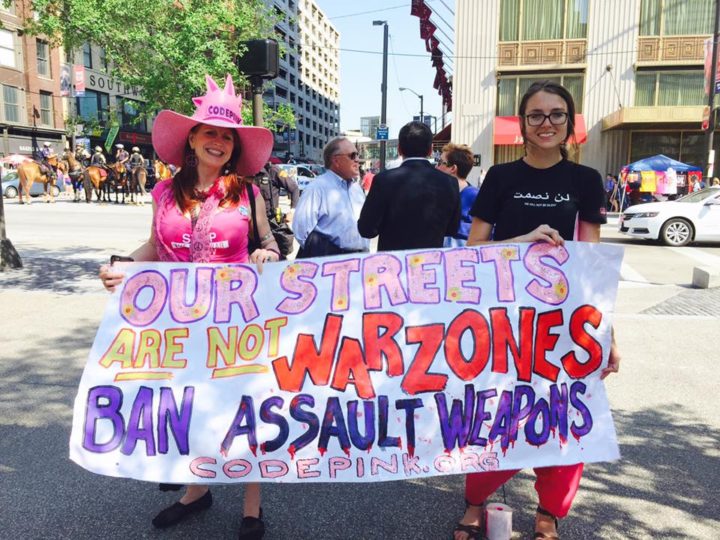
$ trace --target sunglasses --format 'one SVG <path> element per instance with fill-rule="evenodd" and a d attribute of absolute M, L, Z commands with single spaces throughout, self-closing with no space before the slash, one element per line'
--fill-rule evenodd
<path fill-rule="evenodd" d="M 334 155 L 339 156 L 346 156 L 350 158 L 352 161 L 356 160 L 360 154 L 356 151 L 353 152 L 349 153 L 338 153 Z"/>

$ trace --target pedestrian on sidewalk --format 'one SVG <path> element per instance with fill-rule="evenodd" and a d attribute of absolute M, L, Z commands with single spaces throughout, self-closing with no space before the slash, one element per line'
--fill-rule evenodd
<path fill-rule="evenodd" d="M 274 138 L 266 128 L 243 126 L 241 118 L 241 96 L 236 96 L 232 79 L 228 75 L 224 91 L 207 75 L 207 95 L 193 100 L 197 108 L 192 118 L 166 109 L 160 112 L 153 127 L 152 139 L 155 150 L 163 161 L 183 168 L 172 178 L 159 182 L 152 191 L 153 205 L 153 221 L 149 239 L 130 255 L 133 260 L 146 261 L 255 263 L 260 273 L 264 263 L 279 261 L 280 254 L 267 220 L 264 199 L 252 182 L 252 176 L 259 172 L 270 156 Z M 185 493 L 179 501 L 161 511 L 152 522 L 157 529 L 169 527 L 212 505 L 212 495 L 207 485 L 188 485 Z M 244 511 L 239 534 L 239 540 L 260 540 L 265 531 L 260 504 L 260 483 L 247 483 L 245 489 Z M 111 291 L 122 282 L 123 273 L 111 266 L 102 266 L 99 275 L 106 289 Z M 259 238 L 252 239 L 260 246 L 249 254 L 250 239 L 253 229 L 259 231 Z M 161 484 L 160 491 L 177 490 L 180 486 Z M 251 193 L 255 204 L 254 214 L 249 197 Z M 217 110 L 224 111 L 224 117 L 217 117 Z"/>
<path fill-rule="evenodd" d="M 605 195 L 601 175 L 593 169 L 568 161 L 567 141 L 574 135 L 575 106 L 571 94 L 560 84 L 546 80 L 532 84 L 521 98 L 519 114 L 526 155 L 518 161 L 490 167 L 471 212 L 473 221 L 468 240 L 469 246 L 493 242 L 547 242 L 560 246 L 567 240 L 599 242 L 601 224 L 606 222 Z M 535 486 L 539 499 L 535 520 L 535 539 L 558 538 L 558 520 L 566 516 L 578 491 L 583 469 L 583 463 L 569 465 L 534 468 L 537 478 Z M 513 469 L 470 474 L 466 476 L 466 512 L 454 531 L 455 540 L 479 539 L 483 533 L 484 505 L 488 497 L 519 471 Z M 601 373 L 601 378 L 618 370 L 620 358 L 613 338 L 608 367 Z"/>
<path fill-rule="evenodd" d="M 301 246 L 295 258 L 308 258 L 369 251 L 369 242 L 359 234 L 356 223 L 365 199 L 362 189 L 356 180 L 359 170 L 359 154 L 354 143 L 345 137 L 335 137 L 326 144 L 323 150 L 323 158 L 326 172 L 314 179 L 303 192 L 296 209 L 293 223 L 296 239 Z"/>
<path fill-rule="evenodd" d="M 467 177 L 472 169 L 474 162 L 473 153 L 469 146 L 450 143 L 442 147 L 442 152 L 436 165 L 437 169 L 454 177 L 457 181 L 460 194 L 460 203 L 461 211 L 459 227 L 454 235 L 445 236 L 444 247 L 461 247 L 466 244 L 472 221 L 470 211 L 476 199 L 479 189 L 469 184 Z"/>
<path fill-rule="evenodd" d="M 398 152 L 403 160 L 399 167 L 381 172 L 375 176 L 358 221 L 358 230 L 364 238 L 379 236 L 378 251 L 385 251 L 442 247 L 446 236 L 451 236 L 457 232 L 460 215 L 460 202 L 458 184 L 453 177 L 435 168 L 428 159 L 432 152 L 432 133 L 426 124 L 419 122 L 410 122 L 401 128 L 398 138 Z"/>

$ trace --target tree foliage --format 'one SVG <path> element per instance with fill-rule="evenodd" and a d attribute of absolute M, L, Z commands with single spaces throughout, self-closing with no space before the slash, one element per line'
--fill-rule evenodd
<path fill-rule="evenodd" d="M 205 74 L 209 74 L 220 83 L 228 73 L 233 76 L 237 91 L 246 82 L 236 67 L 237 58 L 245 51 L 243 41 L 271 36 L 275 17 L 260 0 L 33 0 L 33 7 L 38 16 L 33 20 L 26 20 L 26 31 L 47 36 L 54 45 L 76 50 L 87 41 L 103 48 L 110 67 L 110 75 L 128 85 L 139 87 L 145 101 L 143 112 L 152 112 L 165 108 L 188 114 L 194 110 L 190 97 L 205 94 Z M 244 109 L 249 110 L 252 105 L 248 102 Z M 280 117 L 288 115 L 285 110 Z"/>

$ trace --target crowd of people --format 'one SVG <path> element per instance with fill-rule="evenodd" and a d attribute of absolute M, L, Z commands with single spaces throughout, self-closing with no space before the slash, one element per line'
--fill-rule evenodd
<path fill-rule="evenodd" d="M 157 184 L 152 192 L 153 220 L 148 239 L 129 256 L 135 261 L 234 262 L 255 264 L 261 273 L 264 264 L 276 262 L 282 257 L 270 223 L 291 222 L 299 248 L 297 258 L 369 252 L 371 239 L 378 237 L 378 251 L 469 246 L 498 242 L 547 242 L 556 246 L 572 240 L 598 242 L 607 211 L 617 207 L 617 179 L 608 175 L 604 184 L 599 172 L 573 162 L 568 144 L 574 133 L 575 108 L 573 98 L 563 86 L 551 81 L 539 81 L 528 88 L 518 108 L 526 154 L 520 160 L 491 167 L 479 188 L 467 182 L 473 166 L 473 153 L 467 145 L 452 143 L 443 147 L 436 164 L 431 163 L 432 133 L 424 123 L 411 122 L 400 129 L 398 150 L 403 162 L 397 168 L 360 174 L 358 150 L 349 138 L 337 137 L 327 143 L 322 154 L 326 172 L 312 181 L 299 198 L 297 186 L 282 180 L 268 162 L 274 139 L 267 129 L 241 125 L 241 98 L 236 96 L 229 76 L 224 91 L 208 76 L 206 96 L 194 100 L 197 108 L 191 117 L 167 110 L 158 115 L 152 133 L 154 148 L 161 159 L 182 169 L 173 177 Z M 539 503 L 535 515 L 535 538 L 558 538 L 558 522 L 568 514 L 582 478 L 583 463 L 535 468 Z M 482 539 L 484 532 L 484 506 L 488 498 L 518 470 L 467 474 L 465 512 L 454 531 L 455 540 Z M 214 501 L 207 485 L 189 485 L 179 500 L 156 515 L 152 524 L 163 529 L 211 506 Z M 258 484 L 246 485 L 239 539 L 261 539 L 265 531 Z M 112 291 L 122 282 L 123 274 L 119 267 L 103 264 L 98 275 L 107 291 Z M 613 338 L 608 365 L 601 378 L 618 371 L 620 358 Z M 281 187 L 289 192 L 293 211 L 282 217 L 277 196 Z M 548 204 L 534 204 L 532 197 L 517 198 L 514 194 L 550 193 Z M 132 166 L 134 159 L 119 147 L 115 159 Z M 160 490 L 176 490 L 182 487 L 161 483 Z M 89 162 L 101 163 L 101 153 L 95 152 Z M 219 107 L 227 113 L 222 119 L 212 114 Z"/>

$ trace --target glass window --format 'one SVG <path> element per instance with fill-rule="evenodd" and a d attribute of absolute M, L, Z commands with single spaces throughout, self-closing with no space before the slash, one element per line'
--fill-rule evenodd
<path fill-rule="evenodd" d="M 8 30 L 0 29 L 0 65 L 15 68 L 16 66 L 14 38 L 14 33 Z"/>
<path fill-rule="evenodd" d="M 631 151 L 630 162 L 632 162 L 659 154 L 663 154 L 673 159 L 679 159 L 680 144 L 681 138 L 681 132 L 670 133 L 666 132 L 632 132 L 631 139 Z"/>
<path fill-rule="evenodd" d="M 51 75 L 50 71 L 49 54 L 49 46 L 47 42 L 38 39 L 36 42 L 36 48 L 37 64 L 38 74 L 40 75 L 49 77 Z"/>
<path fill-rule="evenodd" d="M 713 30 L 715 0 L 641 0 L 640 36 L 654 36 L 693 35 L 712 34 Z"/>
<path fill-rule="evenodd" d="M 93 68 L 92 61 L 92 52 L 90 44 L 86 42 L 84 43 L 82 48 L 83 58 L 83 65 L 87 68 Z"/>
<path fill-rule="evenodd" d="M 100 47 L 102 48 L 98 48 L 98 57 L 100 66 L 100 70 L 104 72 L 108 72 L 108 65 L 105 48 Z"/>
<path fill-rule="evenodd" d="M 4 120 L 8 122 L 20 122 L 19 92 L 17 88 L 7 85 L 3 85 Z"/>
<path fill-rule="evenodd" d="M 587 37 L 588 0 L 501 0 L 500 11 L 500 41 L 521 41 L 563 39 L 583 39 Z"/>
<path fill-rule="evenodd" d="M 77 97 L 77 105 L 78 115 L 85 120 L 98 120 L 101 124 L 107 121 L 109 113 L 109 95 L 104 93 L 98 92 L 91 90 L 85 90 L 85 96 Z"/>
<path fill-rule="evenodd" d="M 534 75 L 517 77 L 503 77 L 498 82 L 498 91 L 497 116 L 513 116 L 518 114 L 520 101 L 525 93 L 532 84 L 541 80 L 549 80 L 563 85 L 570 93 L 574 97 L 576 112 L 581 114 L 582 110 L 584 87 L 584 76 L 579 74 L 557 75 L 534 74 Z"/>
<path fill-rule="evenodd" d="M 42 125 L 53 126 L 53 111 L 52 94 L 45 92 L 40 92 L 40 121 Z"/>
<path fill-rule="evenodd" d="M 136 129 L 140 126 L 136 122 L 136 120 L 139 115 L 138 104 L 132 100 L 127 99 L 122 101 L 121 120 L 123 128 Z"/>
<path fill-rule="evenodd" d="M 702 69 L 693 71 L 647 72 L 636 72 L 635 106 L 692 106 L 703 105 L 706 99 L 704 92 L 704 77 Z"/>

